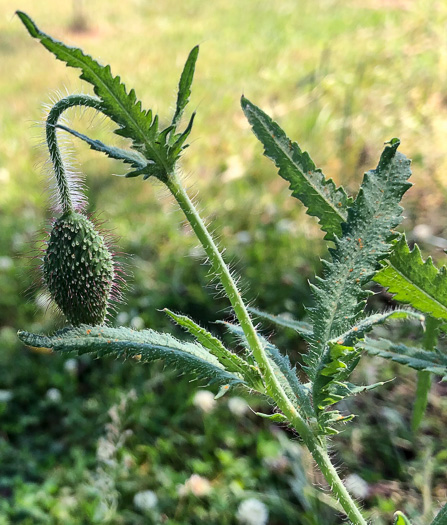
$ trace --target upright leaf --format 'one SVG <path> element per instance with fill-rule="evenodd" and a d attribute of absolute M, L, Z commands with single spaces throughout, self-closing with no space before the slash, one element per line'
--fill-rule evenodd
<path fill-rule="evenodd" d="M 307 213 L 318 218 L 321 229 L 327 233 L 326 238 L 332 239 L 334 235 L 341 235 L 341 224 L 347 220 L 347 208 L 351 202 L 342 188 L 337 188 L 331 178 L 327 180 L 320 169 L 316 168 L 308 153 L 302 151 L 296 142 L 292 142 L 278 124 L 273 121 L 270 117 L 246 98 L 242 97 L 241 102 L 242 108 L 256 136 L 264 146 L 264 155 L 271 159 L 279 170 L 279 175 L 290 183 L 290 187 L 293 196 L 300 200 L 307 208 Z"/>
<path fill-rule="evenodd" d="M 171 170 L 176 159 L 167 155 L 166 141 L 160 141 L 160 134 L 158 128 L 158 117 L 153 115 L 151 110 L 144 110 L 133 89 L 128 93 L 119 76 L 114 77 L 111 72 L 110 65 L 102 66 L 98 62 L 78 48 L 67 46 L 41 31 L 25 13 L 18 11 L 17 14 L 27 29 L 31 36 L 38 39 L 44 47 L 54 54 L 56 58 L 66 63 L 68 66 L 81 69 L 80 78 L 92 84 L 95 93 L 102 101 L 102 111 L 120 126 L 116 131 L 118 135 L 131 139 L 134 148 L 143 153 L 146 158 L 155 162 L 158 169 L 157 176 L 162 177 Z"/>
<path fill-rule="evenodd" d="M 306 357 L 307 371 L 313 384 L 313 399 L 316 404 L 326 384 L 337 377 L 337 363 L 348 357 L 349 361 L 348 372 L 355 367 L 356 361 L 351 359 L 352 352 L 337 353 L 336 363 L 333 345 L 329 345 L 328 341 L 337 341 L 340 336 L 355 327 L 362 315 L 368 294 L 362 287 L 373 277 L 379 266 L 379 262 L 387 256 L 391 247 L 390 242 L 396 235 L 394 229 L 401 221 L 402 208 L 399 204 L 403 195 L 410 185 L 407 181 L 411 173 L 408 159 L 397 151 L 400 142 L 395 138 L 385 149 L 376 169 L 366 173 L 361 187 L 353 204 L 348 210 L 347 222 L 342 225 L 342 236 L 335 239 L 335 248 L 330 250 L 332 261 L 324 261 L 324 278 L 316 278 L 316 284 L 312 286 L 315 305 L 309 312 L 313 323 L 314 330 L 309 353 Z M 334 374 L 328 376 L 327 371 L 333 362 Z M 339 371 L 345 375 L 346 366 Z"/>
<path fill-rule="evenodd" d="M 185 108 L 189 101 L 189 98 L 191 94 L 191 86 L 194 78 L 195 66 L 199 52 L 199 46 L 195 46 L 191 51 L 188 57 L 181 75 L 178 89 L 178 93 L 175 112 L 172 121 L 173 128 L 176 128 L 183 114 Z"/>
<path fill-rule="evenodd" d="M 143 362 L 147 362 L 162 359 L 182 372 L 194 373 L 197 377 L 206 379 L 211 382 L 228 385 L 244 383 L 241 377 L 227 371 L 217 358 L 209 353 L 206 348 L 196 343 L 188 343 L 179 341 L 169 334 L 158 333 L 152 330 L 135 331 L 124 327 L 112 328 L 101 326 L 89 326 L 83 325 L 76 328 L 70 328 L 59 331 L 52 336 L 39 335 L 21 331 L 17 335 L 23 343 L 29 346 L 39 348 L 48 348 L 58 352 L 75 352 L 79 354 L 92 353 L 100 357 L 107 355 L 113 355 L 126 358 L 136 357 Z"/>
<path fill-rule="evenodd" d="M 434 265 L 430 256 L 425 262 L 417 245 L 411 251 L 408 245 L 403 234 L 396 243 L 392 252 L 381 269 L 372 279 L 386 288 L 393 294 L 395 300 L 412 306 L 420 311 L 439 319 L 447 319 L 447 268 L 444 266 L 439 269 Z"/>

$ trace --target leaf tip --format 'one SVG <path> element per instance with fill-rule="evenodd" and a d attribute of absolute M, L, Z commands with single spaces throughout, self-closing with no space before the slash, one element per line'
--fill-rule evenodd
<path fill-rule="evenodd" d="M 39 33 L 39 31 L 37 27 L 30 17 L 25 13 L 23 11 L 17 10 L 15 14 L 16 14 L 25 26 L 28 31 L 32 37 L 37 37 Z"/>

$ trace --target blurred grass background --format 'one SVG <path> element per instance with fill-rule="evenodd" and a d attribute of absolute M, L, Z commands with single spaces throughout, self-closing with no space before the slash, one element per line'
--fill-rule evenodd
<path fill-rule="evenodd" d="M 447 5 L 441 1 L 300 0 L 187 2 L 134 0 L 126 2 L 0 1 L 0 388 L 1 433 L 0 438 L 0 523 L 234 523 L 238 503 L 253 494 L 269 507 L 270 523 L 328 524 L 341 522 L 328 500 L 314 489 L 315 478 L 305 453 L 281 431 L 258 420 L 249 412 L 236 421 L 225 398 L 207 413 L 193 403 L 197 386 L 163 371 L 162 364 L 149 367 L 83 358 L 68 366 L 64 357 L 34 353 L 16 344 L 16 329 L 51 331 L 63 325 L 31 286 L 36 276 L 28 256 L 50 217 L 42 126 L 43 105 L 62 92 L 91 91 L 72 71 L 31 40 L 13 13 L 17 8 L 26 11 L 44 31 L 88 52 L 111 68 L 150 107 L 168 121 L 174 106 L 178 79 L 189 50 L 199 42 L 201 46 L 189 111 L 198 110 L 191 142 L 182 162 L 186 178 L 226 251 L 227 259 L 241 276 L 246 297 L 263 310 L 303 317 L 303 305 L 310 304 L 307 282 L 318 271 L 325 248 L 314 220 L 305 215 L 252 136 L 238 103 L 242 93 L 273 116 L 327 174 L 354 193 L 364 171 L 375 166 L 385 141 L 397 135 L 402 141 L 401 150 L 413 159 L 413 187 L 407 194 L 404 226 L 411 237 L 436 238 L 438 246 L 446 236 L 447 100 Z M 226 300 L 214 297 L 195 241 L 164 189 L 151 182 L 110 176 L 124 173 L 123 167 L 76 143 L 75 158 L 86 178 L 90 206 L 116 234 L 120 251 L 129 253 L 130 289 L 113 322 L 162 330 L 175 330 L 159 310 L 165 306 L 186 313 L 206 325 L 228 315 Z M 365 490 L 361 496 L 378 524 L 390 522 L 393 511 L 402 507 L 421 525 L 447 497 L 445 424 L 447 419 L 445 388 L 435 383 L 431 395 L 428 417 L 418 438 L 409 431 L 415 374 L 367 358 L 359 373 L 366 382 L 400 376 L 398 381 L 358 399 L 351 409 L 360 416 L 333 444 L 347 470 Z M 74 128 L 110 143 L 116 143 L 109 124 L 88 111 L 70 114 Z M 212 489 L 206 496 L 178 495 L 178 489 L 194 472 L 211 481 Z M 159 500 L 156 508 L 146 512 L 135 506 L 132 496 L 144 489 L 154 490 Z M 291 333 L 278 333 L 275 340 L 297 358 L 305 348 Z M 423 247 L 441 261 L 444 253 L 426 242 Z M 270 410 L 257 399 L 251 407 Z M 116 452 L 104 462 L 104 448 Z M 407 330 L 405 337 L 419 336 Z"/>

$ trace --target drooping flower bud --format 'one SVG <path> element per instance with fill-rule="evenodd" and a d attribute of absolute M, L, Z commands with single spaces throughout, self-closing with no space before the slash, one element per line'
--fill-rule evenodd
<path fill-rule="evenodd" d="M 103 236 L 96 230 L 94 225 L 85 215 L 70 210 L 54 221 L 43 262 L 43 276 L 52 298 L 71 324 L 75 326 L 82 324 L 98 325 L 104 322 L 115 278 L 115 271 L 112 255 Z"/>

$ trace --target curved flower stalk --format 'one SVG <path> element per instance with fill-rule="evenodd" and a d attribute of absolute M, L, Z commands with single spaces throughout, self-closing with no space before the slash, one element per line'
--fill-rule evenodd
<path fill-rule="evenodd" d="M 78 180 L 74 179 L 69 172 L 58 145 L 57 126 L 60 117 L 68 109 L 77 105 L 101 110 L 101 102 L 98 98 L 87 95 L 70 95 L 55 103 L 47 116 L 45 129 L 46 139 L 55 180 L 57 202 L 55 209 L 62 214 L 53 220 L 49 238 L 46 242 L 42 265 L 43 281 L 56 305 L 65 316 L 68 322 L 74 326 L 85 324 L 102 324 L 105 320 L 112 301 L 116 301 L 120 299 L 119 285 L 121 281 L 121 267 L 115 260 L 108 237 L 84 214 L 85 198 Z"/>
<path fill-rule="evenodd" d="M 134 90 L 127 91 L 120 78 L 79 49 L 71 48 L 42 32 L 26 14 L 19 12 L 19 17 L 31 35 L 68 66 L 82 69 L 81 78 L 93 85 L 95 97 L 81 96 L 66 97 L 54 106 L 47 127 L 47 139 L 59 189 L 62 217 L 55 222 L 45 261 L 47 283 L 62 310 L 67 308 L 66 299 L 78 295 L 75 312 L 66 316 L 76 327 L 48 336 L 20 332 L 19 337 L 29 346 L 42 346 L 58 351 L 137 357 L 144 362 L 162 358 L 170 365 L 220 385 L 218 396 L 237 386 L 269 396 L 276 406 L 275 415 L 260 415 L 292 426 L 309 449 L 348 518 L 355 525 L 366 525 L 367 521 L 341 480 L 329 456 L 326 435 L 337 434 L 339 424 L 354 418 L 331 408 L 340 400 L 381 385 L 354 385 L 348 381 L 364 350 L 375 351 L 387 358 L 389 353 L 412 355 L 404 363 L 424 372 L 447 370 L 447 362 L 435 352 L 389 348 L 386 343 L 375 344 L 365 338 L 375 325 L 397 318 L 424 320 L 423 314 L 404 309 L 366 316 L 364 310 L 368 293 L 364 288 L 390 256 L 402 210 L 399 203 L 409 187 L 409 160 L 398 151 L 399 139 L 393 139 L 386 146 L 376 169 L 367 172 L 356 198 L 349 197 L 317 168 L 308 154 L 300 149 L 271 118 L 243 97 L 242 107 L 267 156 L 275 162 L 281 176 L 289 182 L 292 194 L 303 202 L 310 214 L 317 217 L 327 239 L 333 243 L 330 260 L 324 261 L 325 273 L 312 287 L 314 306 L 309 312 L 311 324 L 278 321 L 298 331 L 310 344 L 303 369 L 309 382 L 303 383 L 287 357 L 256 330 L 244 301 L 218 247 L 182 184 L 178 164 L 193 125 L 194 113 L 185 129 L 178 130 L 189 99 L 199 47 L 191 50 L 181 75 L 175 112 L 168 126 L 161 130 L 158 116 L 143 108 Z M 196 343 L 184 343 L 167 334 L 97 326 L 103 322 L 112 289 L 110 283 L 116 272 L 111 255 L 100 238 L 74 206 L 56 136 L 59 127 L 89 144 L 92 149 L 129 164 L 133 170 L 126 177 L 156 178 L 165 184 L 176 200 L 204 249 L 215 276 L 220 282 L 233 308 L 237 323 L 226 326 L 246 349 L 241 355 L 227 348 L 212 334 L 187 317 L 168 311 L 168 315 L 196 339 Z M 111 147 L 58 123 L 59 115 L 74 104 L 93 107 L 107 116 L 117 125 L 115 133 L 130 140 L 132 151 Z M 81 304 L 90 304 L 86 314 L 78 312 Z M 61 281 L 68 270 L 71 287 Z M 267 319 L 279 322 L 267 314 Z"/>

